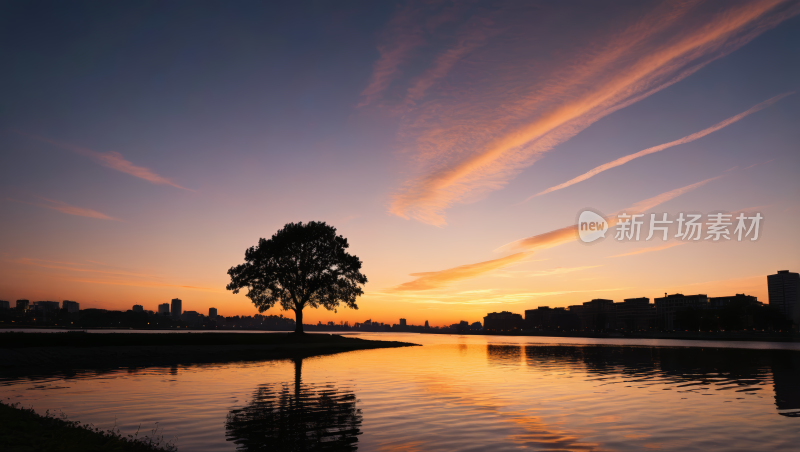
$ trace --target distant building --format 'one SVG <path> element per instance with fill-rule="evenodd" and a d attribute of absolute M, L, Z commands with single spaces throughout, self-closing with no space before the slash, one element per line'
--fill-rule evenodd
<path fill-rule="evenodd" d="M 669 295 L 665 294 L 665 297 L 657 298 L 654 299 L 658 326 L 665 330 L 670 331 L 675 329 L 675 313 L 682 310 L 689 309 L 703 309 L 707 308 L 708 302 L 708 298 L 706 294 L 690 295 L 677 294 Z"/>
<path fill-rule="evenodd" d="M 430 328 L 429 324 L 430 323 L 426 320 L 424 324 L 425 329 L 426 328 Z"/>
<path fill-rule="evenodd" d="M 212 307 L 213 308 L 209 308 L 209 312 L 208 317 L 213 320 L 215 320 L 218 314 L 218 313 L 217 309 Z"/>
<path fill-rule="evenodd" d="M 169 303 L 165 303 L 158 305 L 158 314 L 160 315 L 169 316 L 170 314 L 170 307 Z"/>
<path fill-rule="evenodd" d="M 16 309 L 19 311 L 23 312 L 27 312 L 29 308 L 29 300 L 16 300 Z"/>
<path fill-rule="evenodd" d="M 796 324 L 800 326 L 800 274 L 790 272 L 787 270 L 781 270 L 776 274 L 767 276 L 768 282 L 769 306 L 776 308 Z"/>
<path fill-rule="evenodd" d="M 656 310 L 655 305 L 651 304 L 649 298 L 643 297 L 638 298 L 632 298 L 626 299 L 621 303 L 615 303 L 616 328 L 620 330 L 633 331 L 648 330 L 656 326 Z"/>
<path fill-rule="evenodd" d="M 505 311 L 498 313 L 496 312 L 487 314 L 484 318 L 484 330 L 488 332 L 512 332 L 522 330 L 524 325 L 524 321 L 521 315 Z"/>
<path fill-rule="evenodd" d="M 33 303 L 33 307 L 36 311 L 41 312 L 54 312 L 60 310 L 60 304 L 56 301 L 37 301 Z"/>
<path fill-rule="evenodd" d="M 143 306 L 141 305 L 133 305 L 132 310 L 134 312 L 144 312 Z"/>
<path fill-rule="evenodd" d="M 67 300 L 63 300 L 62 303 L 62 310 L 67 313 L 78 313 L 80 309 L 79 308 L 80 303 L 73 301 Z"/>
<path fill-rule="evenodd" d="M 580 329 L 580 321 L 575 311 L 583 310 L 583 305 L 571 307 L 569 311 L 563 307 L 551 308 L 548 306 L 541 306 L 535 309 L 525 310 L 525 320 L 526 328 L 531 329 L 556 330 L 569 330 Z"/>
<path fill-rule="evenodd" d="M 615 324 L 615 308 L 613 300 L 603 299 L 594 299 L 581 305 L 570 306 L 569 311 L 577 315 L 580 321 L 580 329 L 587 331 L 604 330 L 614 328 Z"/>
<path fill-rule="evenodd" d="M 182 300 L 181 300 L 177 298 L 171 300 L 171 312 L 172 318 L 176 320 L 180 320 L 181 319 L 182 309 Z"/>
<path fill-rule="evenodd" d="M 541 329 L 546 328 L 552 309 L 548 306 L 540 306 L 535 309 L 525 310 L 524 313 L 524 319 L 526 324 L 526 328 L 531 329 Z"/>
<path fill-rule="evenodd" d="M 481 331 L 483 328 L 481 322 L 477 321 L 470 325 L 470 330 L 477 331 Z"/>
<path fill-rule="evenodd" d="M 407 320 L 404 318 L 400 318 L 399 322 L 400 321 L 399 325 L 402 327 L 406 327 L 407 325 Z"/>
<path fill-rule="evenodd" d="M 9 310 L 10 308 L 10 302 L 8 301 L 0 300 L 0 310 Z"/>
<path fill-rule="evenodd" d="M 743 294 L 737 294 L 733 296 L 713 297 L 709 298 L 708 309 L 717 310 L 733 306 L 755 306 L 762 305 L 762 303 L 758 301 L 756 297 Z"/>
<path fill-rule="evenodd" d="M 182 313 L 181 318 L 183 321 L 190 325 L 197 326 L 202 325 L 203 321 L 203 315 L 195 311 L 186 311 Z"/>

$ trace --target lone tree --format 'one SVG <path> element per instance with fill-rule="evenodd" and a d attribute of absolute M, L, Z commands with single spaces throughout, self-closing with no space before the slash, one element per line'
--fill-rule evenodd
<path fill-rule="evenodd" d="M 303 333 L 303 308 L 308 307 L 316 308 L 321 306 L 333 311 L 341 304 L 357 310 L 356 298 L 363 294 L 361 287 L 368 279 L 359 271 L 362 264 L 358 257 L 347 253 L 348 243 L 344 237 L 336 234 L 336 229 L 323 222 L 312 222 L 288 223 L 268 240 L 261 237 L 257 246 L 248 248 L 245 253 L 245 263 L 228 269 L 231 281 L 226 288 L 236 294 L 243 288 L 248 288 L 247 296 L 262 313 L 278 302 L 284 310 L 295 311 L 296 333 Z"/>

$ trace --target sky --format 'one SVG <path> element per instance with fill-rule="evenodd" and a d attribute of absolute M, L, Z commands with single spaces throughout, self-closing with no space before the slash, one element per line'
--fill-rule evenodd
<path fill-rule="evenodd" d="M 800 145 L 800 1 L 765 0 L 717 2 L 687 1 L 442 2 L 59 2 L 9 1 L 0 3 L 0 53 L 4 56 L 0 90 L 0 300 L 78 300 L 82 307 L 126 310 L 138 303 L 151 310 L 177 296 L 185 309 L 205 313 L 214 306 L 222 316 L 257 314 L 246 295 L 227 292 L 228 269 L 243 262 L 245 250 L 290 222 L 325 221 L 346 238 L 369 280 L 356 310 L 304 310 L 304 323 L 373 321 L 439 325 L 480 320 L 487 312 L 568 306 L 599 298 L 616 300 L 676 293 L 722 296 L 745 292 L 767 302 L 766 276 L 780 270 L 800 271 Z M 587 208 L 603 216 L 612 227 L 601 240 L 583 244 L 575 232 L 578 215 Z M 641 238 L 615 238 L 620 215 L 644 214 Z M 701 215 L 701 239 L 676 236 L 680 214 Z M 711 214 L 732 214 L 729 238 L 706 238 Z M 647 241 L 652 214 L 672 220 L 666 241 L 658 231 Z M 734 228 L 741 213 L 748 228 L 758 214 L 759 231 L 737 240 Z M 294 316 L 275 307 L 265 313 Z"/>

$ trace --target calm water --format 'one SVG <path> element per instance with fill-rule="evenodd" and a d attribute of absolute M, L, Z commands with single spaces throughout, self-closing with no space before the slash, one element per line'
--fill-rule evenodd
<path fill-rule="evenodd" d="M 140 369 L 80 374 L 68 378 L 48 376 L 1 381 L 0 396 L 41 411 L 59 409 L 74 419 L 108 429 L 115 423 L 126 433 L 151 428 L 157 422 L 182 451 L 287 450 L 434 451 L 572 450 L 613 451 L 669 450 L 692 451 L 797 451 L 800 444 L 800 344 L 731 343 L 655 340 L 639 341 L 371 333 L 359 337 L 416 342 L 423 347 L 359 351 L 295 361 L 289 360 Z"/>

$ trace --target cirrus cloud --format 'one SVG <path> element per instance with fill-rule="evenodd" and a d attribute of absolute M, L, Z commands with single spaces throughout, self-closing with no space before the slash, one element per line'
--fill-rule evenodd
<path fill-rule="evenodd" d="M 782 0 L 760 0 L 744 3 L 724 3 L 713 11 L 698 6 L 701 2 L 691 1 L 659 4 L 627 26 L 604 28 L 598 25 L 584 34 L 576 24 L 575 40 L 585 44 L 543 53 L 546 57 L 537 58 L 536 49 L 546 36 L 539 35 L 545 27 L 536 26 L 540 11 L 517 5 L 480 13 L 486 15 L 484 40 L 461 40 L 445 49 L 432 65 L 435 75 L 422 91 L 413 89 L 415 101 L 404 113 L 399 135 L 410 157 L 414 172 L 391 198 L 388 211 L 401 217 L 439 226 L 446 225 L 445 211 L 454 204 L 472 202 L 501 187 L 543 155 L 607 115 L 633 104 L 691 75 L 709 63 L 738 49 L 765 31 L 800 12 L 799 4 Z M 504 23 L 503 33 L 492 33 L 491 23 Z M 397 71 L 413 63 L 397 64 Z"/>

